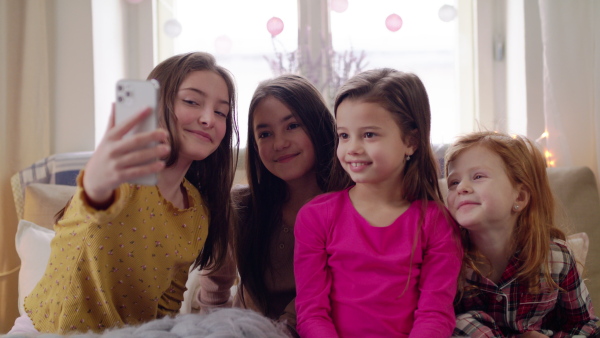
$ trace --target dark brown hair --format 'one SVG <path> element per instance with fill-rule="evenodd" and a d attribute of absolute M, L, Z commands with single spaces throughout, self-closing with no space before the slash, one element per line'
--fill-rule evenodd
<path fill-rule="evenodd" d="M 265 281 L 265 274 L 270 263 L 270 244 L 276 229 L 280 226 L 282 218 L 282 207 L 288 196 L 285 182 L 268 171 L 260 159 L 253 128 L 254 113 L 258 104 L 268 97 L 273 97 L 288 107 L 312 142 L 316 154 L 315 164 L 316 180 L 321 190 L 325 192 L 344 186 L 334 187 L 329 186 L 329 176 L 335 157 L 335 122 L 320 93 L 306 78 L 298 75 L 283 75 L 260 83 L 255 91 L 249 107 L 247 150 L 246 157 L 246 167 L 249 186 L 249 199 L 246 222 L 237 227 L 235 249 L 241 284 L 240 290 L 247 289 L 255 304 L 265 313 L 269 313 L 270 300 Z"/>

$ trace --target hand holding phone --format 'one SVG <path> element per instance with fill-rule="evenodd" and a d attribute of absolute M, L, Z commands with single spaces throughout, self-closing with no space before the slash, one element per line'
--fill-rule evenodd
<path fill-rule="evenodd" d="M 132 128 L 123 138 L 129 138 L 138 133 L 155 130 L 158 124 L 157 119 L 157 115 L 158 93 L 159 85 L 156 80 L 150 80 L 146 81 L 138 80 L 129 80 L 125 79 L 117 82 L 116 89 L 115 120 L 115 124 L 118 125 L 129 119 L 143 110 L 148 108 L 152 108 L 152 114 Z M 132 183 L 146 185 L 155 185 L 157 182 L 157 174 L 152 174 L 145 176 L 136 178 L 128 181 Z M 136 151 L 156 146 L 157 142 L 152 142 L 133 150 Z M 139 164 L 151 163 L 151 161 Z"/>
<path fill-rule="evenodd" d="M 170 148 L 167 142 L 168 133 L 163 128 L 157 128 L 158 83 L 154 81 L 141 81 L 123 80 L 118 82 L 116 89 L 116 101 L 113 107 L 107 130 L 86 166 L 82 184 L 89 205 L 99 210 L 103 210 L 109 207 L 114 200 L 116 189 L 125 182 L 133 182 L 138 184 L 157 185 L 157 173 L 164 169 L 166 163 L 160 159 L 165 158 L 170 152 Z"/>

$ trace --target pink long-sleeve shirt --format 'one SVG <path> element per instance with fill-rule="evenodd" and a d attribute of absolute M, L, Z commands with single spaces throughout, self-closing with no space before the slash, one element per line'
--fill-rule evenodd
<path fill-rule="evenodd" d="M 295 228 L 295 253 L 294 264 L 297 292 L 296 304 L 299 335 L 304 338 L 315 337 L 449 337 L 455 325 L 453 302 L 462 254 L 456 226 L 433 201 L 428 204 L 420 232 L 421 201 L 416 201 L 388 227 L 373 227 L 354 209 L 347 190 L 339 192 L 318 196 L 302 208 L 297 216 Z"/>

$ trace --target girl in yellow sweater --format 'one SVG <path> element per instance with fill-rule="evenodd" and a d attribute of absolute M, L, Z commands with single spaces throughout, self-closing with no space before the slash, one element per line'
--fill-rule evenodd
<path fill-rule="evenodd" d="M 51 244 L 51 255 L 44 275 L 35 288 L 25 299 L 26 316 L 18 318 L 15 327 L 22 323 L 40 332 L 101 331 L 110 327 L 138 324 L 179 312 L 190 265 L 205 267 L 219 266 L 226 252 L 230 204 L 229 196 L 235 168 L 232 149 L 237 149 L 239 141 L 235 116 L 235 87 L 230 73 L 216 64 L 212 55 L 204 53 L 190 53 L 175 56 L 159 64 L 147 77 L 159 81 L 160 89 L 158 110 L 160 129 L 124 139 L 125 134 L 150 114 L 150 108 L 117 126 L 114 122 L 114 111 L 106 134 L 77 180 L 78 189 L 55 228 L 56 236 Z M 151 173 L 158 173 L 158 182 L 154 187 L 125 183 Z M 156 146 L 134 151 L 151 142 L 159 142 Z"/>

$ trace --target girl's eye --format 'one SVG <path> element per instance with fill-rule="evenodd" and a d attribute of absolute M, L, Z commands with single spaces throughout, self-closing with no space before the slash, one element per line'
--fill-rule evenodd
<path fill-rule="evenodd" d="M 269 132 L 262 132 L 258 134 L 258 138 L 260 139 L 265 138 L 271 135 L 270 134 Z"/>
<path fill-rule="evenodd" d="M 375 135 L 375 133 L 371 132 L 366 132 L 364 135 L 365 138 L 373 138 Z"/>
<path fill-rule="evenodd" d="M 218 116 L 225 117 L 226 119 L 227 115 L 227 114 L 222 112 L 216 111 L 215 110 L 215 114 L 220 115 Z"/>
<path fill-rule="evenodd" d="M 483 175 L 479 174 L 478 174 L 474 176 L 474 179 L 480 179 L 484 177 Z"/>
<path fill-rule="evenodd" d="M 187 104 L 192 105 L 197 105 L 197 103 L 195 101 L 191 100 L 182 99 L 184 100 L 181 100 Z"/>
<path fill-rule="evenodd" d="M 339 133 L 338 136 L 340 139 L 346 139 L 348 138 L 348 134 L 344 133 Z"/>
<path fill-rule="evenodd" d="M 297 128 L 301 126 L 300 125 L 299 123 L 292 123 L 288 126 L 288 130 L 292 130 Z"/>

